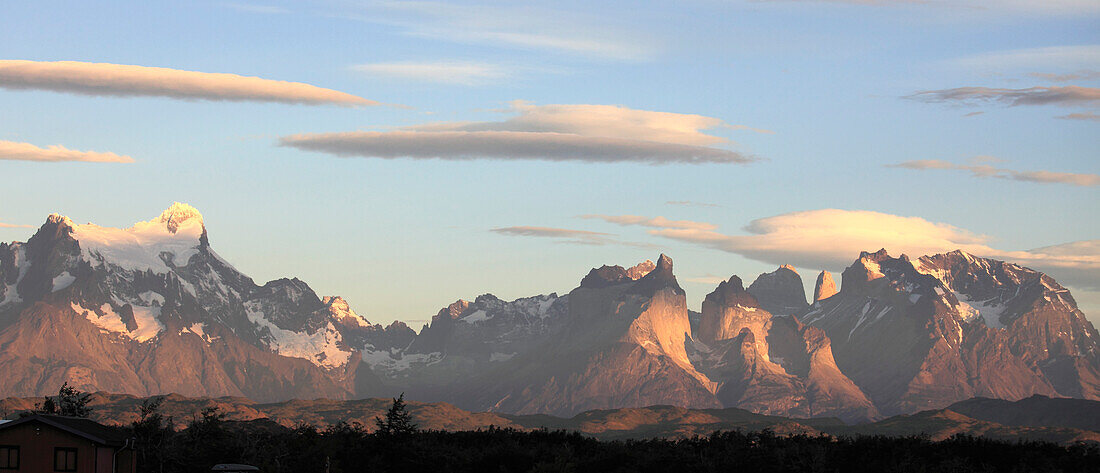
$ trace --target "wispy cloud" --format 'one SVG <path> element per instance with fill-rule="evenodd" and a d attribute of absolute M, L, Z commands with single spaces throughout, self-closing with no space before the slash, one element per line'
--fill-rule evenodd
<path fill-rule="evenodd" d="M 1100 80 L 1100 71 L 1086 70 L 1062 74 L 1050 73 L 1029 73 L 1028 75 L 1035 78 L 1047 80 L 1053 82 L 1087 81 Z"/>
<path fill-rule="evenodd" d="M 1034 87 L 1022 89 L 993 88 L 981 87 L 964 87 L 948 89 L 921 91 L 904 98 L 923 102 L 934 103 L 954 102 L 964 104 L 999 102 L 1010 106 L 1029 105 L 1050 105 L 1073 106 L 1092 105 L 1100 102 L 1100 88 L 1094 88 L 1075 86 L 1063 86 L 1059 87 Z"/>
<path fill-rule="evenodd" d="M 0 160 L 14 160 L 44 162 L 64 162 L 68 161 L 122 163 L 131 163 L 135 161 L 130 157 L 109 152 L 81 151 L 68 149 L 60 145 L 52 145 L 42 148 L 29 143 L 25 143 L 0 140 Z"/>
<path fill-rule="evenodd" d="M 283 137 L 281 145 L 345 156 L 455 160 L 484 159 L 602 162 L 636 162 L 652 164 L 683 163 L 707 163 L 742 164 L 754 161 L 754 157 L 735 151 L 703 145 L 727 143 L 727 139 L 703 132 L 713 128 L 733 128 L 719 119 L 697 115 L 647 111 L 607 105 L 552 105 L 540 106 L 514 101 L 508 111 L 517 115 L 501 121 L 483 122 L 442 122 L 407 127 L 394 131 L 305 134 Z"/>
<path fill-rule="evenodd" d="M 613 234 L 580 230 L 532 226 L 497 227 L 489 231 L 504 235 L 526 237 L 549 238 L 555 239 L 559 243 L 602 246 L 607 245 L 619 245 L 648 248 L 654 248 L 651 244 L 616 240 Z"/>
<path fill-rule="evenodd" d="M 399 28 L 407 35 L 436 40 L 519 49 L 545 51 L 601 59 L 628 61 L 648 60 L 660 51 L 661 47 L 651 34 L 644 34 L 616 26 L 614 19 L 592 16 L 526 4 L 461 5 L 453 3 L 425 1 L 384 1 L 367 4 L 363 13 L 343 12 L 335 15 L 369 22 L 385 24 Z"/>
<path fill-rule="evenodd" d="M 34 226 L 32 225 L 12 224 L 8 223 L 0 222 L 0 228 L 34 228 Z"/>
<path fill-rule="evenodd" d="M 994 51 L 966 56 L 950 61 L 954 64 L 966 68 L 985 71 L 1065 71 L 1059 74 L 1030 73 L 1029 75 L 1047 80 L 1057 79 L 1061 76 L 1069 77 L 1080 76 L 1076 78 L 1068 78 L 1064 80 L 1077 80 L 1089 77 L 1090 73 L 1100 68 L 1100 45 L 1068 45 Z M 1045 2 L 1036 2 L 1038 6 Z"/>
<path fill-rule="evenodd" d="M 1095 113 L 1091 112 L 1085 112 L 1081 113 L 1073 113 L 1055 117 L 1061 119 L 1073 120 L 1090 121 L 1100 121 L 1100 114 Z"/>
<path fill-rule="evenodd" d="M 405 62 L 391 62 L 364 64 L 353 66 L 353 70 L 376 76 L 406 80 L 473 86 L 498 82 L 512 76 L 511 71 L 499 65 L 480 62 L 462 61 L 440 61 L 418 62 L 409 61 Z"/>
<path fill-rule="evenodd" d="M 220 6 L 231 9 L 244 12 L 266 14 L 285 14 L 290 13 L 290 10 L 284 7 L 271 5 L 238 3 L 224 3 Z"/>
<path fill-rule="evenodd" d="M 96 96 L 155 96 L 191 100 L 278 102 L 294 104 L 356 106 L 379 105 L 377 102 L 342 92 L 302 83 L 273 80 L 223 73 L 208 73 L 157 67 L 69 61 L 46 62 L 22 60 L 0 60 L 0 88 L 20 90 L 44 90 Z"/>
<path fill-rule="evenodd" d="M 722 206 L 712 203 L 700 202 L 684 200 L 679 200 L 677 201 L 666 201 L 665 204 L 668 205 L 678 206 L 695 207 L 700 207 L 717 208 Z"/>
<path fill-rule="evenodd" d="M 970 12 L 984 16 L 1007 15 L 1075 15 L 1100 13 L 1100 7 L 1093 0 L 999 0 L 995 1 L 987 0 L 751 0 L 755 2 L 782 3 L 798 2 L 803 3 L 828 3 L 875 7 L 908 6 L 927 8 L 949 9 L 958 12 Z"/>
<path fill-rule="evenodd" d="M 703 276 L 691 277 L 681 279 L 686 282 L 700 284 L 713 285 L 718 284 L 723 282 L 727 279 L 716 275 L 708 274 Z"/>
<path fill-rule="evenodd" d="M 590 214 L 588 215 L 582 215 L 578 218 L 587 219 L 598 219 L 606 222 L 625 226 L 630 225 L 636 225 L 654 228 L 670 228 L 685 229 L 712 230 L 718 227 L 708 223 L 691 221 L 687 220 L 670 220 L 662 216 L 652 217 L 648 217 L 633 215 L 604 215 Z"/>
<path fill-rule="evenodd" d="M 914 160 L 886 166 L 916 170 L 955 170 L 969 172 L 973 177 L 1002 179 L 1049 184 L 1064 184 L 1087 187 L 1100 185 L 1100 175 L 1094 174 L 1085 174 L 1045 171 L 1020 171 L 983 164 L 989 162 L 980 158 L 968 164 L 959 164 L 941 160 Z"/>
<path fill-rule="evenodd" d="M 976 255 L 1006 260 L 1048 271 L 1068 284 L 1089 288 L 1100 288 L 1100 240 L 1083 241 L 1024 251 L 1001 250 L 989 246 L 990 237 L 974 233 L 952 225 L 933 222 L 917 217 L 908 217 L 870 211 L 831 209 L 823 209 L 790 213 L 753 220 L 743 229 L 746 234 L 730 235 L 715 230 L 681 229 L 668 228 L 647 230 L 649 234 L 741 255 L 751 259 L 773 264 L 791 264 L 798 267 L 838 270 L 848 265 L 860 251 L 884 248 L 896 255 L 904 253 L 914 257 L 960 249 Z"/>

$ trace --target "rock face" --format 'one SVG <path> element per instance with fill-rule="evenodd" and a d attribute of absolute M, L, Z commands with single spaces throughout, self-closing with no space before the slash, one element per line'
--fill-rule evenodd
<path fill-rule="evenodd" d="M 851 421 L 875 418 L 878 414 L 871 402 L 854 383 L 837 369 L 828 338 L 820 329 L 805 326 L 792 316 L 773 316 L 758 304 L 754 296 L 742 288 L 740 279 L 735 276 L 722 283 L 704 301 L 698 341 L 693 345 L 695 365 L 711 379 L 718 382 L 716 396 L 723 405 L 741 407 L 755 412 L 803 417 L 835 416 Z"/>
<path fill-rule="evenodd" d="M 305 283 L 295 279 L 282 279 L 258 286 L 219 257 L 210 246 L 202 216 L 192 207 L 177 203 L 158 217 L 125 230 L 78 224 L 53 214 L 27 243 L 0 244 L 0 356 L 0 370 L 7 373 L 0 381 L 0 392 L 32 396 L 52 391 L 65 380 L 80 389 L 106 389 L 142 395 L 169 392 L 206 396 L 241 395 L 261 400 L 324 396 L 340 398 L 377 394 L 384 386 L 357 354 L 367 340 L 410 337 L 413 331 L 370 325 L 338 298 L 319 299 Z"/>
<path fill-rule="evenodd" d="M 757 278 L 748 288 L 734 275 L 705 297 L 700 312 L 690 312 L 667 255 L 632 267 L 604 266 L 591 270 L 568 295 L 548 294 L 505 301 L 489 293 L 442 308 L 418 334 L 399 321 L 385 327 L 370 323 L 339 296 L 320 297 L 300 279 L 279 279 L 260 285 L 231 266 L 213 251 L 200 212 L 178 203 L 154 219 L 123 229 L 75 224 L 67 218 L 52 214 L 30 240 L 0 246 L 0 393 L 27 397 L 52 393 L 65 381 L 84 391 L 107 390 L 144 396 L 172 392 L 190 396 L 245 396 L 261 402 L 298 398 L 350 399 L 405 391 L 412 400 L 450 402 L 464 409 L 508 413 L 571 415 L 587 410 L 667 405 L 697 408 L 737 407 L 767 414 L 798 417 L 833 416 L 850 422 L 944 407 L 977 396 L 1014 401 L 1036 395 L 1100 399 L 1100 334 L 1084 317 L 1069 292 L 1047 275 L 1012 264 L 955 252 L 918 258 L 866 252 L 844 271 L 839 293 L 827 271 L 818 276 L 813 305 L 807 305 L 799 274 L 785 266 Z"/>
<path fill-rule="evenodd" d="M 805 291 L 800 275 L 790 265 L 784 265 L 770 273 L 763 273 L 749 286 L 748 290 L 759 302 L 764 309 L 776 315 L 787 315 L 802 312 L 807 306 Z"/>
<path fill-rule="evenodd" d="M 826 271 L 822 271 L 818 276 L 815 285 L 813 302 L 817 302 L 833 296 L 838 292 L 837 288 L 830 272 Z"/>
<path fill-rule="evenodd" d="M 1058 395 L 1097 399 L 1097 333 L 1062 287 L 1043 274 L 1008 263 L 974 257 L 961 252 L 922 258 L 915 264 L 906 257 L 892 258 L 884 251 L 865 253 L 843 273 L 843 288 L 835 296 L 816 302 L 802 318 L 807 324 L 823 329 L 832 341 L 838 366 L 867 393 L 884 414 L 904 413 L 939 407 L 976 396 L 1015 400 L 1036 394 Z"/>

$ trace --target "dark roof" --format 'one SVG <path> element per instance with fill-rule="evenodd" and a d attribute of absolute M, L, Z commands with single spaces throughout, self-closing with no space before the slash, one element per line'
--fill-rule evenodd
<path fill-rule="evenodd" d="M 0 424 L 0 431 L 27 423 L 38 422 L 87 439 L 100 444 L 111 446 L 123 446 L 130 436 L 120 429 L 103 425 L 89 419 L 54 415 L 35 414 L 5 423 Z"/>

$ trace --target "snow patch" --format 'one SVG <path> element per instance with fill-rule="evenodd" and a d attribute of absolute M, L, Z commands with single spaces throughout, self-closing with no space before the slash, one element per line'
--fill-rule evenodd
<path fill-rule="evenodd" d="M 264 314 L 255 303 L 249 302 L 246 306 L 246 315 L 250 321 L 268 332 L 271 338 L 267 341 L 268 347 L 280 355 L 306 359 L 319 366 L 332 369 L 346 365 L 352 353 L 339 347 L 343 338 L 330 321 L 323 328 L 314 333 L 298 332 L 282 329 L 270 321 L 266 319 Z"/>
<path fill-rule="evenodd" d="M 53 278 L 52 283 L 52 292 L 56 292 L 64 289 L 68 287 L 75 281 L 76 277 L 71 275 L 68 271 L 66 271 Z"/>
<path fill-rule="evenodd" d="M 480 309 L 460 319 L 462 321 L 471 324 L 488 320 L 492 318 L 492 315 L 488 315 L 486 311 Z"/>
<path fill-rule="evenodd" d="M 134 317 L 134 321 L 137 326 L 136 330 L 130 331 L 120 316 L 109 303 L 104 303 L 96 310 L 86 308 L 74 302 L 69 302 L 73 311 L 82 315 L 99 328 L 105 331 L 122 335 L 140 343 L 148 341 L 154 338 L 164 329 L 164 325 L 159 321 L 160 307 L 143 307 L 130 304 Z"/>
<path fill-rule="evenodd" d="M 373 371 L 383 374 L 389 377 L 394 377 L 415 367 L 430 366 L 443 360 L 444 356 L 441 352 L 405 354 L 395 349 L 393 353 L 386 350 L 373 350 L 369 348 L 362 352 L 362 360 L 369 365 Z"/>
<path fill-rule="evenodd" d="M 506 353 L 494 352 L 490 354 L 489 362 L 502 362 L 507 361 L 514 357 L 517 353 Z"/>
<path fill-rule="evenodd" d="M 1007 307 L 1000 304 L 996 304 L 992 299 L 985 301 L 974 301 L 967 295 L 957 292 L 953 292 L 959 304 L 956 308 L 965 321 L 971 321 L 980 317 L 987 326 L 994 329 L 1004 329 L 1005 325 L 1000 321 L 1000 317 Z"/>

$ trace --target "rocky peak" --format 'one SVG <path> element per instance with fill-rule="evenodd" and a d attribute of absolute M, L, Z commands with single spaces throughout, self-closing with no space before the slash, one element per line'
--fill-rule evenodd
<path fill-rule="evenodd" d="M 462 299 L 460 299 L 441 310 L 433 317 L 433 320 L 453 320 L 459 318 L 470 306 L 470 302 Z"/>
<path fill-rule="evenodd" d="M 657 291 L 666 288 L 672 288 L 675 293 L 683 296 L 685 293 L 678 283 L 673 272 L 673 263 L 671 258 L 664 254 L 661 254 L 654 269 L 636 282 L 631 292 L 640 294 L 651 295 Z"/>
<path fill-rule="evenodd" d="M 848 291 L 855 290 L 859 290 L 866 286 L 868 282 L 884 277 L 880 263 L 890 258 L 885 249 L 880 249 L 878 252 L 870 253 L 865 251 L 861 252 L 859 258 L 851 265 L 842 272 L 842 290 Z"/>
<path fill-rule="evenodd" d="M 743 307 L 759 308 L 760 305 L 756 297 L 745 289 L 744 289 L 742 280 L 737 276 L 733 275 L 726 281 L 720 282 L 716 289 L 706 296 L 704 300 L 720 306 L 728 306 L 739 305 Z"/>
<path fill-rule="evenodd" d="M 800 275 L 790 265 L 782 265 L 773 272 L 760 274 L 747 290 L 760 302 L 760 306 L 774 314 L 792 314 L 800 311 L 807 306 L 804 287 Z"/>
<path fill-rule="evenodd" d="M 581 280 L 580 287 L 597 289 L 611 286 L 627 282 L 631 280 L 625 269 L 620 266 L 611 266 L 605 265 L 598 268 L 594 268 Z"/>
<path fill-rule="evenodd" d="M 656 264 L 651 260 L 646 260 L 626 270 L 627 277 L 633 280 L 638 280 L 651 272 L 656 268 Z"/>
<path fill-rule="evenodd" d="M 837 293 L 837 288 L 830 271 L 823 271 L 818 276 L 815 284 L 814 297 L 813 301 L 816 302 L 828 298 Z"/>

